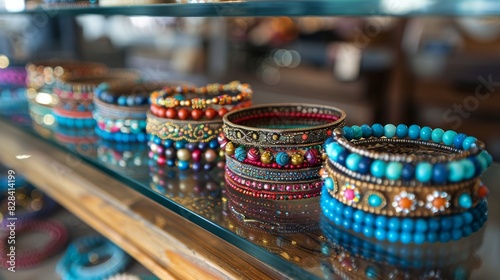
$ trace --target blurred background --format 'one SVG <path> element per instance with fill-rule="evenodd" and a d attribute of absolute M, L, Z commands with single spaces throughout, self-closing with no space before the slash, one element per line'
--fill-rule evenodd
<path fill-rule="evenodd" d="M 234 80 L 250 83 L 254 89 L 254 103 L 289 102 L 303 102 L 334 105 L 347 111 L 349 124 L 374 123 L 414 123 L 456 130 L 483 139 L 497 162 L 500 158 L 500 18 L 413 18 L 371 17 L 355 18 L 343 17 L 189 18 L 85 15 L 73 17 L 47 13 L 4 15 L 0 17 L 0 68 L 10 65 L 23 65 L 28 61 L 55 58 L 86 60 L 102 62 L 112 67 L 125 67 L 138 68 L 149 80 L 164 81 L 188 81 L 200 85 L 211 82 L 225 83 Z"/>

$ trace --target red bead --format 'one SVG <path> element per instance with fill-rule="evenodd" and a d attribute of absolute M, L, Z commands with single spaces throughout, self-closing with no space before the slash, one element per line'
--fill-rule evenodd
<path fill-rule="evenodd" d="M 159 156 L 161 157 L 158 157 L 157 163 L 160 165 L 164 165 L 166 161 L 166 158 L 163 156 Z"/>
<path fill-rule="evenodd" d="M 205 115 L 207 119 L 212 119 L 216 117 L 217 116 L 217 112 L 216 110 L 212 108 L 208 108 L 205 112 Z"/>
<path fill-rule="evenodd" d="M 182 108 L 184 109 L 181 109 L 177 112 L 179 119 L 184 120 L 188 119 L 190 115 L 190 111 L 188 109 Z"/>
<path fill-rule="evenodd" d="M 197 149 L 193 151 L 191 156 L 193 160 L 193 161 L 198 162 L 201 160 L 201 150 Z"/>
<path fill-rule="evenodd" d="M 483 185 L 478 188 L 477 194 L 479 198 L 484 198 L 488 196 L 489 192 L 489 191 L 486 186 Z"/>
<path fill-rule="evenodd" d="M 156 116 L 161 117 L 159 118 L 164 118 L 166 113 L 166 109 L 162 107 L 158 108 L 156 112 Z"/>
<path fill-rule="evenodd" d="M 195 109 L 191 111 L 191 116 L 193 120 L 197 120 L 201 119 L 203 115 L 203 111 L 199 109 Z"/>
<path fill-rule="evenodd" d="M 225 108 L 223 107 L 218 110 L 218 114 L 221 118 L 222 117 L 229 111 Z"/>
<path fill-rule="evenodd" d="M 167 109 L 165 114 L 167 118 L 171 119 L 175 119 L 177 115 L 177 113 L 175 109 L 170 108 L 168 109 Z"/>
<path fill-rule="evenodd" d="M 306 141 L 308 138 L 308 134 L 306 133 L 305 132 L 302 136 L 302 140 Z"/>

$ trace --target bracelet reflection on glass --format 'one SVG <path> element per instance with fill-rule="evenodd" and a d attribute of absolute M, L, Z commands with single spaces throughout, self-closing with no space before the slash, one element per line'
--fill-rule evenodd
<path fill-rule="evenodd" d="M 95 127 L 95 132 L 98 136 L 104 140 L 109 141 L 113 141 L 125 143 L 137 142 L 141 142 L 142 143 L 147 142 L 147 138 L 148 138 L 146 133 L 136 133 L 138 134 L 131 133 L 127 133 L 117 132 L 113 133 L 101 130 L 99 127 Z"/>
<path fill-rule="evenodd" d="M 0 86 L 0 111 L 4 112 L 7 111 L 14 111 L 18 110 L 21 111 L 27 109 L 28 105 L 26 95 L 26 90 L 24 87 L 20 88 Z"/>
<path fill-rule="evenodd" d="M 16 227 L 17 241 L 22 240 L 19 235 L 32 232 L 41 232 L 49 235 L 49 241 L 41 246 L 24 251 L 17 250 L 15 253 L 15 269 L 32 267 L 39 264 L 48 258 L 58 253 L 65 245 L 67 238 L 67 230 L 61 223 L 54 221 L 28 221 L 26 222 L 17 224 Z M 8 235 L 4 235 L 1 239 L 0 246 L 0 266 L 6 268 L 13 267 L 8 263 L 10 262 L 11 246 L 7 244 Z M 16 247 L 21 247 L 20 244 L 16 243 Z"/>
<path fill-rule="evenodd" d="M 334 129 L 342 126 L 345 118 L 345 113 L 341 110 L 334 107 L 320 105 L 306 104 L 267 104 L 247 108 L 226 114 L 223 119 L 224 123 L 223 128 L 224 134 L 227 139 L 235 144 L 251 147 L 261 147 L 265 148 L 278 147 L 297 147 L 323 144 L 329 135 L 331 135 Z"/>
<path fill-rule="evenodd" d="M 407 187 L 403 186 L 389 186 L 373 184 L 354 179 L 344 174 L 335 168 L 329 159 L 325 163 L 326 176 L 324 180 L 325 185 L 330 195 L 343 203 L 358 209 L 380 215 L 421 217 L 428 216 L 432 216 L 462 212 L 474 206 L 486 197 L 488 193 L 486 186 L 482 185 L 480 179 L 475 179 L 459 183 L 447 185 L 422 187 L 422 186 Z"/>
<path fill-rule="evenodd" d="M 106 141 L 101 141 L 97 149 L 97 158 L 105 165 L 109 168 L 121 174 L 125 174 L 130 177 L 137 178 L 148 177 L 148 170 L 146 167 L 148 164 L 147 148 L 145 145 L 137 143 L 125 144 Z"/>
<path fill-rule="evenodd" d="M 9 66 L 9 67 L 1 69 L 0 70 L 0 85 L 6 85 L 24 87 L 26 84 L 26 79 L 27 75 L 26 70 L 24 67 Z"/>
<path fill-rule="evenodd" d="M 96 121 L 99 128 L 104 131 L 113 133 L 117 132 L 128 133 L 137 133 L 141 132 L 145 130 L 147 124 L 145 119 L 120 119 L 105 117 L 102 116 L 96 111 L 93 112 L 93 117 Z"/>
<path fill-rule="evenodd" d="M 211 170 L 216 167 L 219 168 L 224 168 L 225 164 L 224 161 L 224 157 L 219 155 L 214 151 L 210 149 L 206 151 L 204 156 L 205 160 L 195 161 L 191 158 L 186 160 L 180 160 L 179 155 L 184 158 L 183 154 L 189 155 L 189 151 L 184 152 L 185 148 L 177 151 L 177 153 L 172 153 L 169 159 L 167 156 L 158 154 L 152 151 L 150 151 L 148 155 L 150 159 L 154 160 L 157 164 L 161 166 L 176 167 L 180 170 L 187 170 L 200 171 L 204 170 L 207 171 Z M 207 161 L 206 158 L 210 158 L 210 161 Z"/>
<path fill-rule="evenodd" d="M 492 158 L 484 149 L 484 144 L 473 137 L 450 130 L 445 132 L 441 129 L 431 129 L 427 127 L 421 128 L 415 124 L 409 128 L 405 125 L 387 125 L 383 127 L 377 124 L 371 127 L 367 125 L 348 127 L 343 130 L 339 129 L 335 131 L 333 139 L 327 141 L 325 148 L 327 155 L 338 168 L 344 167 L 345 173 L 355 178 L 380 184 L 384 178 L 384 184 L 426 184 L 431 183 L 436 184 L 455 183 L 478 176 L 491 164 Z"/>
<path fill-rule="evenodd" d="M 116 274 L 124 270 L 131 259 L 123 250 L 103 237 L 97 236 L 85 236 L 79 238 L 71 243 L 62 257 L 57 264 L 56 268 L 56 272 L 60 275 L 63 280 L 92 279 L 102 279 Z"/>
<path fill-rule="evenodd" d="M 352 229 L 354 232 L 361 233 L 367 237 L 374 237 L 378 240 L 386 240 L 390 242 L 400 242 L 404 244 L 412 243 L 421 244 L 427 242 L 431 243 L 438 242 L 447 242 L 451 240 L 457 240 L 466 237 L 480 229 L 487 220 L 487 205 L 486 200 L 481 201 L 477 206 L 459 214 L 448 215 L 429 218 L 409 218 L 389 217 L 371 214 L 344 204 L 332 197 L 324 186 L 321 197 L 321 207 L 325 216 L 336 224 L 343 227 L 348 230 Z"/>
<path fill-rule="evenodd" d="M 218 134 L 222 131 L 222 120 L 203 121 L 179 120 L 174 120 L 163 118 L 159 118 L 148 112 L 147 117 L 147 125 L 146 129 L 148 133 L 156 136 L 162 139 L 168 139 L 177 141 L 182 140 L 190 142 L 208 142 L 216 138 Z"/>

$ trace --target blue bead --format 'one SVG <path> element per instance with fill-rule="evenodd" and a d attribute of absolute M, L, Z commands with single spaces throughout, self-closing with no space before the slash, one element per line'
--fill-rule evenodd
<path fill-rule="evenodd" d="M 351 127 L 351 128 L 353 132 L 353 139 L 358 139 L 362 138 L 362 132 L 361 127 L 357 126 L 358 125 L 354 125 L 352 126 Z"/>
<path fill-rule="evenodd" d="M 363 226 L 361 224 L 357 223 L 353 223 L 353 224 L 352 228 L 354 232 L 359 233 L 363 231 Z"/>
<path fill-rule="evenodd" d="M 408 131 L 409 131 L 408 127 L 404 124 L 399 124 L 396 129 L 396 134 L 398 138 L 403 139 L 407 137 L 408 135 Z"/>
<path fill-rule="evenodd" d="M 323 180 L 324 184 L 324 186 L 328 189 L 326 190 L 333 191 L 334 189 L 334 180 L 330 177 L 328 177 Z"/>
<path fill-rule="evenodd" d="M 368 174 L 370 171 L 370 169 L 372 161 L 370 158 L 364 157 L 363 157 L 359 163 L 357 172 L 364 175 L 364 174 Z"/>
<path fill-rule="evenodd" d="M 189 150 L 190 151 L 194 151 L 197 147 L 197 143 L 189 142 L 187 144 L 186 142 L 185 148 Z"/>
<path fill-rule="evenodd" d="M 442 129 L 438 128 L 437 128 L 432 131 L 432 141 L 436 143 L 441 143 L 444 132 Z"/>
<path fill-rule="evenodd" d="M 401 243 L 406 244 L 408 244 L 412 242 L 412 234 L 407 232 L 403 232 L 403 234 L 402 232 L 400 236 L 401 240 Z"/>
<path fill-rule="evenodd" d="M 420 126 L 416 125 L 411 125 L 408 130 L 408 137 L 413 140 L 416 140 L 420 138 Z"/>
<path fill-rule="evenodd" d="M 425 234 L 423 233 L 415 233 L 414 235 L 413 242 L 416 244 L 423 244 L 425 241 Z"/>
<path fill-rule="evenodd" d="M 452 227 L 452 222 L 453 222 L 451 218 L 449 217 L 442 217 L 440 222 L 441 224 L 440 230 L 443 231 L 441 230 L 449 231 Z"/>
<path fill-rule="evenodd" d="M 468 136 L 462 133 L 460 133 L 456 135 L 453 141 L 453 146 L 458 149 L 463 149 L 463 143 L 464 141 L 467 137 Z"/>
<path fill-rule="evenodd" d="M 337 159 L 337 163 L 342 164 L 340 165 L 345 165 L 346 159 L 349 154 L 348 152 L 344 150 L 340 153 L 339 154 Z"/>
<path fill-rule="evenodd" d="M 484 158 L 487 160 L 488 166 L 488 167 L 492 165 L 491 164 L 493 163 L 493 158 L 491 154 L 490 154 L 486 151 L 482 151 L 481 154 L 483 154 Z"/>
<path fill-rule="evenodd" d="M 462 216 L 465 224 L 468 225 L 472 223 L 473 219 L 473 215 L 469 212 L 465 212 L 461 214 L 463 215 Z"/>
<path fill-rule="evenodd" d="M 384 127 L 384 136 L 388 138 L 393 138 L 396 134 L 396 126 L 392 124 L 386 124 Z"/>
<path fill-rule="evenodd" d="M 367 237 L 373 237 L 374 233 L 374 229 L 370 226 L 365 226 L 365 228 L 363 230 L 364 235 Z"/>
<path fill-rule="evenodd" d="M 164 143 L 164 147 L 167 148 L 171 148 L 173 146 L 174 142 L 173 140 L 169 139 L 167 140 L 165 140 Z"/>
<path fill-rule="evenodd" d="M 146 140 L 147 134 L 143 133 L 139 133 L 138 135 L 137 133 L 137 141 L 140 142 L 146 142 Z"/>
<path fill-rule="evenodd" d="M 432 139 L 432 132 L 433 132 L 431 128 L 427 126 L 424 126 L 420 131 L 420 136 L 421 140 L 428 141 Z"/>
<path fill-rule="evenodd" d="M 349 219 L 344 219 L 342 225 L 345 228 L 343 229 L 350 230 L 352 227 L 352 221 Z"/>
<path fill-rule="evenodd" d="M 370 194 L 368 197 L 368 204 L 372 207 L 379 207 L 381 206 L 383 202 L 383 199 L 380 195 L 376 194 Z"/>
<path fill-rule="evenodd" d="M 118 105 L 122 106 L 126 106 L 127 104 L 127 98 L 124 96 L 120 96 L 117 101 Z"/>
<path fill-rule="evenodd" d="M 392 242 L 394 243 L 399 241 L 399 233 L 396 231 L 389 231 L 388 235 L 387 236 L 388 241 Z"/>
<path fill-rule="evenodd" d="M 362 136 L 363 138 L 367 138 L 371 137 L 372 133 L 372 131 L 371 127 L 367 124 L 363 124 L 362 126 L 361 124 Z"/>
<path fill-rule="evenodd" d="M 206 171 L 210 171 L 209 170 L 213 169 L 214 165 L 213 163 L 206 163 L 203 165 L 203 169 Z"/>
<path fill-rule="evenodd" d="M 352 128 L 347 126 L 345 126 L 343 127 L 344 137 L 348 140 L 352 140 L 354 136 Z"/>
<path fill-rule="evenodd" d="M 393 217 L 389 219 L 388 223 L 388 227 L 390 230 L 397 231 L 399 230 L 401 223 L 399 218 Z"/>
<path fill-rule="evenodd" d="M 414 227 L 414 225 L 413 220 L 409 218 L 406 218 L 402 220 L 401 228 L 403 232 L 409 232 L 413 231 Z"/>
<path fill-rule="evenodd" d="M 365 274 L 366 278 L 371 279 L 378 279 L 379 274 L 377 268 L 373 266 L 367 266 L 365 270 Z"/>
<path fill-rule="evenodd" d="M 456 240 L 454 241 L 461 239 L 463 237 L 462 232 L 462 230 L 458 229 L 454 229 L 453 231 L 452 229 L 451 236 L 452 240 Z"/>
<path fill-rule="evenodd" d="M 462 193 L 459 197 L 458 199 L 458 203 L 460 207 L 467 209 L 471 208 L 472 206 L 472 199 L 470 195 L 471 194 L 466 193 Z"/>
<path fill-rule="evenodd" d="M 196 172 L 201 170 L 202 168 L 202 163 L 200 162 L 193 162 L 192 166 L 192 170 Z"/>
<path fill-rule="evenodd" d="M 379 160 L 375 160 L 371 165 L 371 170 L 370 170 L 372 175 L 378 178 L 382 178 L 385 174 L 386 170 L 386 163 L 383 161 Z"/>
<path fill-rule="evenodd" d="M 465 226 L 462 228 L 463 236 L 466 237 L 467 237 L 471 235 L 472 233 L 473 232 L 471 227 L 469 226 Z"/>
<path fill-rule="evenodd" d="M 372 128 L 372 132 L 373 136 L 380 138 L 383 134 L 384 136 L 384 128 L 381 124 L 375 123 L 377 124 L 373 124 L 371 128 Z"/>
<path fill-rule="evenodd" d="M 391 180 L 399 180 L 401 177 L 402 170 L 403 166 L 402 163 L 396 162 L 390 162 L 387 164 L 386 171 L 386 175 L 385 173 L 386 178 L 390 179 Z"/>
<path fill-rule="evenodd" d="M 387 238 L 387 234 L 385 230 L 380 228 L 375 230 L 375 238 L 378 240 L 382 241 L 386 239 Z"/>
<path fill-rule="evenodd" d="M 352 153 L 347 157 L 346 162 L 346 167 L 351 170 L 355 172 L 358 170 L 359 164 L 362 159 L 362 158 L 359 154 L 353 153 Z"/>
<path fill-rule="evenodd" d="M 174 144 L 175 149 L 179 150 L 180 149 L 184 149 L 186 144 L 186 142 L 182 140 L 178 140 L 180 141 L 176 141 Z"/>
<path fill-rule="evenodd" d="M 426 232 L 428 228 L 427 220 L 419 218 L 421 219 L 417 219 L 415 225 L 415 231 L 418 232 Z"/>
<path fill-rule="evenodd" d="M 451 234 L 448 232 L 440 232 L 439 237 L 439 241 L 443 243 L 449 242 L 451 239 Z"/>
<path fill-rule="evenodd" d="M 127 105 L 130 106 L 134 106 L 135 104 L 135 97 L 133 96 L 128 96 L 127 99 Z"/>
<path fill-rule="evenodd" d="M 375 224 L 377 228 L 380 228 L 385 229 L 387 226 L 387 218 L 384 216 L 377 216 L 375 220 Z"/>
<path fill-rule="evenodd" d="M 452 130 L 448 130 L 443 134 L 442 139 L 443 143 L 448 146 L 453 146 L 455 137 L 457 136 L 457 134 L 456 132 Z"/>
<path fill-rule="evenodd" d="M 360 211 L 359 209 L 355 211 L 353 217 L 354 217 L 354 221 L 357 223 L 361 223 L 363 222 L 365 217 L 365 213 L 361 210 Z"/>
<path fill-rule="evenodd" d="M 462 144 L 463 151 L 464 150 L 468 150 L 475 144 L 477 140 L 476 138 L 472 136 L 469 136 L 465 138 Z"/>
<path fill-rule="evenodd" d="M 198 145 L 198 149 L 200 149 L 202 151 L 206 150 L 208 146 L 209 145 L 205 142 L 199 142 Z"/>
<path fill-rule="evenodd" d="M 447 170 L 446 165 L 441 163 L 438 163 L 434 165 L 433 170 L 433 177 L 432 179 L 435 184 L 445 184 L 448 176 L 447 174 Z"/>
<path fill-rule="evenodd" d="M 364 223 L 365 225 L 370 226 L 374 224 L 375 223 L 375 219 L 374 215 L 370 213 L 366 213 L 364 219 Z"/>
<path fill-rule="evenodd" d="M 415 173 L 416 177 L 417 180 L 421 182 L 426 183 L 430 181 L 432 177 L 432 166 L 430 163 L 426 162 L 421 162 L 417 164 Z"/>
<path fill-rule="evenodd" d="M 344 210 L 343 214 L 345 218 L 349 219 L 350 221 L 352 218 L 354 213 L 354 209 L 351 207 L 346 207 Z"/>
<path fill-rule="evenodd" d="M 415 168 L 412 164 L 409 163 L 405 163 L 403 166 L 402 172 L 401 175 L 402 179 L 408 181 L 413 179 L 414 178 Z"/>
<path fill-rule="evenodd" d="M 134 96 L 134 101 L 135 105 L 143 105 L 145 102 L 145 98 L 144 98 L 140 96 L 136 96 L 135 98 Z"/>
<path fill-rule="evenodd" d="M 161 138 L 155 136 L 153 140 L 153 143 L 157 145 L 160 145 L 162 140 L 161 139 Z"/>
<path fill-rule="evenodd" d="M 452 218 L 453 228 L 462 228 L 463 224 L 464 224 L 463 217 L 460 215 L 454 215 Z"/>
<path fill-rule="evenodd" d="M 178 160 L 178 168 L 181 170 L 187 170 L 189 167 L 189 163 L 188 161 L 184 161 L 180 160 L 179 162 Z"/>
<path fill-rule="evenodd" d="M 487 159 L 484 159 L 486 158 L 481 155 L 483 154 L 479 154 L 476 158 L 479 164 L 480 168 L 479 167 L 480 173 L 480 174 L 485 171 L 488 167 L 488 163 Z"/>
<path fill-rule="evenodd" d="M 341 216 L 335 216 L 333 219 L 334 223 L 337 225 L 341 225 L 343 224 L 343 220 Z"/>
<path fill-rule="evenodd" d="M 436 242 L 438 240 L 438 236 L 436 232 L 431 232 L 427 233 L 427 242 L 432 243 Z"/>
<path fill-rule="evenodd" d="M 81 128 L 85 127 L 83 126 L 84 122 L 83 124 L 83 119 L 75 119 L 75 125 L 77 128 Z"/>
<path fill-rule="evenodd" d="M 465 180 L 470 179 L 474 177 L 475 171 L 475 166 L 472 160 L 468 159 L 464 159 L 460 161 L 463 167 L 463 172 L 464 170 L 463 176 Z"/>
<path fill-rule="evenodd" d="M 214 139 L 210 141 L 208 145 L 209 145 L 209 148 L 214 149 L 214 150 L 218 148 L 219 148 L 219 144 L 217 140 L 215 139 Z"/>
<path fill-rule="evenodd" d="M 451 182 L 458 182 L 462 180 L 464 175 L 464 169 L 462 164 L 460 163 L 462 162 L 449 162 L 447 166 L 449 171 L 448 176 L 448 180 Z"/>
<path fill-rule="evenodd" d="M 344 205 L 340 203 L 337 203 L 335 206 L 334 210 L 336 214 L 340 214 L 339 215 L 343 213 L 344 207 Z"/>
<path fill-rule="evenodd" d="M 331 144 L 326 145 L 326 149 L 325 149 L 330 159 L 334 161 L 335 162 L 339 161 L 338 160 L 339 155 L 343 152 L 346 152 L 344 147 L 342 147 L 339 143 L 335 142 L 329 143 Z"/>
<path fill-rule="evenodd" d="M 242 162 L 246 159 L 247 153 L 244 146 L 240 146 L 235 150 L 234 154 L 235 158 L 239 161 Z"/>

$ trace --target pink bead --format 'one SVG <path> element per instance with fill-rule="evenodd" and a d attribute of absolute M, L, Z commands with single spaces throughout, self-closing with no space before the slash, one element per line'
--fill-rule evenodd
<path fill-rule="evenodd" d="M 157 161 L 159 165 L 164 165 L 166 161 L 166 158 L 162 156 L 159 156 Z"/>
<path fill-rule="evenodd" d="M 197 149 L 196 149 L 192 151 L 191 158 L 194 160 L 192 161 L 199 162 L 201 159 L 201 150 Z"/>
<path fill-rule="evenodd" d="M 163 154 L 165 149 L 164 146 L 160 145 L 158 145 L 157 148 L 157 153 L 159 154 Z"/>
<path fill-rule="evenodd" d="M 148 156 L 150 157 L 148 158 L 153 158 L 154 154 L 154 152 L 153 151 L 149 151 Z"/>
<path fill-rule="evenodd" d="M 355 196 L 354 191 L 350 189 L 348 189 L 344 191 L 344 197 L 348 200 L 353 200 Z"/>

